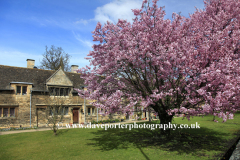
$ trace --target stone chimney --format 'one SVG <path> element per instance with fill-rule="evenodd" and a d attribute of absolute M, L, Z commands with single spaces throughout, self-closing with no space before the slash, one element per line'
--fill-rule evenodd
<path fill-rule="evenodd" d="M 79 69 L 77 68 L 80 66 L 76 65 L 71 65 L 71 72 L 76 73 L 78 73 L 75 71 Z"/>
<path fill-rule="evenodd" d="M 27 68 L 34 68 L 35 64 L 35 60 L 31 59 L 27 59 Z"/>

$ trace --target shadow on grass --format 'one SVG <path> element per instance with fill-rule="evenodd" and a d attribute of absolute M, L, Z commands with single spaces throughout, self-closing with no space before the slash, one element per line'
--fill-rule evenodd
<path fill-rule="evenodd" d="M 94 141 L 94 143 L 88 143 L 88 145 L 92 145 L 100 147 L 100 150 L 105 151 L 116 149 L 128 149 L 132 143 L 137 149 L 139 149 L 146 159 L 149 159 L 142 149 L 146 147 L 151 147 L 157 149 L 168 151 L 177 151 L 179 155 L 184 153 L 191 154 L 195 156 L 207 156 L 202 150 L 213 151 L 226 151 L 226 146 L 227 140 L 220 137 L 229 136 L 227 134 L 216 132 L 209 128 L 201 127 L 201 129 L 180 129 L 174 130 L 176 131 L 171 130 L 171 134 L 168 138 L 161 135 L 159 129 L 154 130 L 144 129 L 132 129 L 131 132 L 128 128 L 126 129 L 117 129 L 100 130 L 91 133 L 95 135 L 94 138 L 88 140 Z"/>
<path fill-rule="evenodd" d="M 68 129 L 62 129 L 57 131 L 57 135 L 61 135 L 65 134 L 70 130 Z"/>

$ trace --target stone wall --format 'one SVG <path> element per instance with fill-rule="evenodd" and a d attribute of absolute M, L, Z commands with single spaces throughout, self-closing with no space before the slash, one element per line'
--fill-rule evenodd
<path fill-rule="evenodd" d="M 64 125 L 69 123 L 73 123 L 73 118 L 72 109 L 77 108 L 79 112 L 79 123 L 85 123 L 84 116 L 84 100 L 78 96 L 74 96 L 70 93 L 69 96 L 51 96 L 47 93 L 39 92 L 32 92 L 32 98 L 29 89 L 27 95 L 16 95 L 14 91 L 4 92 L 0 92 L 0 108 L 13 107 L 15 108 L 15 117 L 0 117 L 0 127 L 19 127 L 20 125 L 23 127 L 30 127 L 30 97 L 31 99 L 31 126 L 45 127 L 47 122 L 46 115 L 46 107 L 50 105 L 62 105 L 68 107 L 68 115 L 64 115 L 63 120 Z M 117 119 L 124 119 L 124 115 L 115 114 L 108 116 L 103 116 L 98 113 L 98 120 Z M 87 115 L 87 108 L 86 109 L 86 122 L 97 121 L 97 115 L 95 114 L 93 115 L 91 109 L 91 115 Z M 94 108 L 94 107 L 89 104 L 89 101 L 86 100 L 87 107 Z M 97 108 L 93 109 L 97 112 Z"/>
<path fill-rule="evenodd" d="M 30 108 L 30 95 L 17 95 L 13 93 L 10 94 L 6 92 L 1 92 L 0 95 L 0 109 L 5 108 L 15 108 L 15 116 L 11 118 L 8 112 L 8 117 L 3 117 L 3 113 L 1 114 L 0 119 L 0 127 L 9 127 L 18 126 L 18 127 L 21 125 L 29 124 L 30 120 L 30 116 L 29 112 Z"/>
<path fill-rule="evenodd" d="M 61 105 L 69 107 L 68 115 L 64 115 L 63 123 L 72 123 L 72 108 L 79 108 L 79 111 L 80 110 L 83 103 L 83 99 L 82 99 L 78 96 L 72 96 L 72 93 L 68 96 L 60 96 L 56 97 L 50 96 L 47 94 L 37 92 L 33 92 L 32 94 L 31 101 L 31 126 L 37 126 L 37 122 L 39 122 L 42 126 L 42 124 L 46 124 L 46 118 L 44 121 L 44 117 L 46 117 L 45 113 L 44 109 L 48 105 Z M 20 127 L 20 125 L 23 127 L 29 127 L 30 125 L 30 89 L 29 92 L 25 95 L 16 95 L 14 91 L 4 92 L 0 92 L 0 109 L 5 108 L 15 108 L 15 116 L 11 118 L 9 114 L 8 117 L 3 117 L 3 113 L 1 113 L 0 120 L 0 127 Z M 79 115 L 79 119 L 80 121 L 80 117 Z M 39 121 L 37 121 L 38 119 L 39 117 Z"/>
<path fill-rule="evenodd" d="M 32 96 L 32 104 L 34 108 L 35 112 L 36 113 L 32 113 L 35 118 L 33 124 L 40 127 L 42 126 L 46 126 L 47 120 L 46 115 L 47 114 L 42 112 L 46 112 L 47 105 L 48 106 L 63 106 L 68 107 L 68 114 L 63 116 L 63 118 L 62 123 L 66 124 L 71 123 L 73 123 L 72 110 L 73 108 L 77 108 L 80 110 L 83 103 L 83 99 L 82 99 L 78 96 L 74 96 L 71 94 L 68 95 L 70 96 L 50 96 L 47 94 L 39 94 L 39 93 Z M 51 119 L 51 115 L 47 118 Z M 80 115 L 79 117 L 79 122 L 80 120 Z M 39 117 L 42 116 L 42 118 Z"/>

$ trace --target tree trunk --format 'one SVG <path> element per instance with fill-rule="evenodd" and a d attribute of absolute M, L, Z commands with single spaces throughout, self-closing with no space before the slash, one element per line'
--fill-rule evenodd
<path fill-rule="evenodd" d="M 160 121 L 160 125 L 164 126 L 164 124 L 168 124 L 166 125 L 169 127 L 169 123 L 173 122 L 172 121 L 173 115 L 167 115 L 169 114 L 165 111 L 164 111 L 160 113 L 158 113 Z M 170 134 L 171 128 L 166 128 L 164 129 L 163 127 L 161 130 L 161 135 L 164 135 L 169 136 Z"/>
<path fill-rule="evenodd" d="M 213 121 L 215 121 L 215 116 L 213 116 Z"/>
<path fill-rule="evenodd" d="M 57 131 L 58 129 L 55 123 L 53 126 L 53 129 L 54 135 L 57 135 Z"/>
<path fill-rule="evenodd" d="M 169 108 L 168 106 L 164 106 L 164 107 L 158 104 L 154 105 L 150 105 L 152 106 L 149 106 L 153 108 L 156 113 L 157 111 L 160 121 L 160 126 L 164 126 L 164 124 L 168 126 L 170 125 L 168 124 L 172 122 L 172 117 L 173 119 L 174 114 L 170 115 L 166 112 L 167 108 Z M 170 134 L 171 128 L 161 128 L 161 135 L 165 135 L 169 136 Z"/>
<path fill-rule="evenodd" d="M 57 135 L 57 130 L 54 129 L 54 135 Z"/>

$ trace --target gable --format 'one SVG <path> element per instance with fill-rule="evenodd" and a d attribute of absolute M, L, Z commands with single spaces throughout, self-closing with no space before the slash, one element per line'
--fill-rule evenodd
<path fill-rule="evenodd" d="M 73 86 L 73 83 L 72 82 L 61 68 L 61 66 L 52 76 L 47 79 L 46 83 L 49 87 L 51 85 L 62 86 Z"/>

